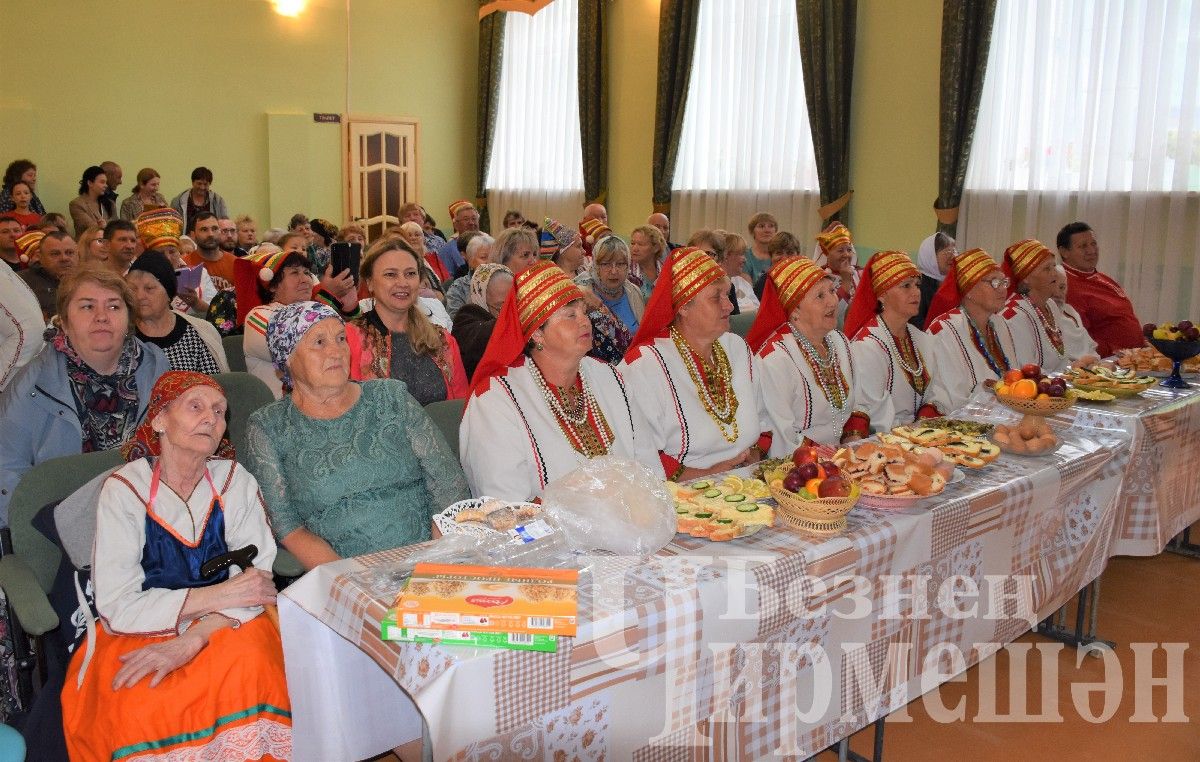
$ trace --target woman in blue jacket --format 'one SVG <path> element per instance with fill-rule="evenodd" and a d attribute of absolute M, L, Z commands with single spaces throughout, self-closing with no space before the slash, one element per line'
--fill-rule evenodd
<path fill-rule="evenodd" d="M 57 296 L 57 312 L 47 333 L 46 346 L 15 377 L 0 397 L 0 508 L 0 526 L 8 526 L 8 503 L 21 476 L 35 464 L 57 457 L 118 447 L 135 431 L 146 410 L 153 384 L 169 367 L 167 358 L 159 348 L 141 342 L 133 336 L 133 294 L 123 279 L 108 270 L 77 268 L 62 279 Z"/>

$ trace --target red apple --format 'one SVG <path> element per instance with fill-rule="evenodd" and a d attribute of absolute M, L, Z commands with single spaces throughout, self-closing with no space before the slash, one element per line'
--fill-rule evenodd
<path fill-rule="evenodd" d="M 1038 364 L 1030 363 L 1022 366 L 1021 371 L 1022 375 L 1026 378 L 1037 380 L 1041 375 L 1041 369 Z"/>
<path fill-rule="evenodd" d="M 831 497 L 848 497 L 851 493 L 851 483 L 840 476 L 825 478 L 820 485 L 818 497 L 822 498 Z"/>
<path fill-rule="evenodd" d="M 819 459 L 817 448 L 812 446 L 800 446 L 794 452 L 792 458 L 794 464 L 798 466 L 808 462 L 816 463 Z"/>
<path fill-rule="evenodd" d="M 836 464 L 831 461 L 822 461 L 820 465 L 824 472 L 826 477 L 840 476 L 840 469 Z"/>

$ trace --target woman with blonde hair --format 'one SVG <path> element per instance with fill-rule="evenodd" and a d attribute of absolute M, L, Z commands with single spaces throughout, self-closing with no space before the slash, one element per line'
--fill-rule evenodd
<path fill-rule="evenodd" d="M 109 267 L 108 241 L 103 237 L 104 233 L 103 229 L 97 226 L 91 226 L 78 238 L 77 247 L 81 265 L 88 265 Z"/>
<path fill-rule="evenodd" d="M 779 231 L 778 220 L 772 215 L 765 212 L 759 212 L 752 216 L 749 221 L 747 227 L 751 242 L 750 247 L 746 254 L 745 271 L 752 283 L 764 275 L 770 268 L 775 260 L 771 255 L 768 246 L 772 239 Z"/>
<path fill-rule="evenodd" d="M 350 346 L 350 378 L 357 381 L 385 378 L 397 379 L 406 382 L 409 393 L 423 405 L 438 401 L 465 397 L 468 391 L 468 383 L 456 339 L 443 328 L 434 325 L 426 316 L 418 301 L 423 260 L 410 246 L 400 239 L 389 238 L 371 247 L 361 264 L 360 277 L 374 299 L 374 308 L 347 324 L 347 340 Z"/>
<path fill-rule="evenodd" d="M 627 278 L 631 262 L 630 247 L 617 236 L 609 236 L 594 244 L 590 277 L 581 275 L 575 282 L 596 296 L 611 315 L 621 322 L 631 334 L 636 334 L 645 308 L 645 300 L 640 289 Z"/>
<path fill-rule="evenodd" d="M 160 207 L 167 207 L 168 203 L 164 196 L 159 192 L 160 176 L 158 172 L 152 168 L 146 167 L 138 172 L 136 178 L 137 182 L 131 195 L 122 202 L 119 215 L 122 220 L 133 221 L 145 210 Z"/>
<path fill-rule="evenodd" d="M 652 225 L 644 225 L 633 229 L 630 235 L 629 245 L 632 263 L 630 267 L 629 280 L 640 288 L 643 298 L 648 300 L 653 289 L 661 268 L 669 253 L 667 242 L 661 231 Z"/>

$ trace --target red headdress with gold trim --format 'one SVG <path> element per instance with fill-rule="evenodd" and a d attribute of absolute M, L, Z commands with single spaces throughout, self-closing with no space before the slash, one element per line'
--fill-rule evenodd
<path fill-rule="evenodd" d="M 802 256 L 793 256 L 781 260 L 771 267 L 766 278 L 759 308 L 755 320 L 745 338 L 751 350 L 757 353 L 788 320 L 792 312 L 813 286 L 828 277 L 828 273 L 812 260 Z"/>
<path fill-rule="evenodd" d="M 725 270 L 708 254 L 697 247 L 682 247 L 673 251 L 661 271 L 644 311 L 638 331 L 628 348 L 625 357 L 628 362 L 639 355 L 641 347 L 667 336 L 671 325 L 680 308 L 695 298 L 698 293 L 714 282 L 726 276 Z"/>
<path fill-rule="evenodd" d="M 927 313 L 925 327 L 927 328 L 943 314 L 958 307 L 961 303 L 963 296 L 984 278 L 988 273 L 1000 270 L 995 261 L 983 249 L 975 248 L 959 254 L 954 260 L 941 285 L 931 301 Z"/>
<path fill-rule="evenodd" d="M 533 332 L 542 326 L 553 313 L 570 302 L 584 298 L 583 292 L 563 270 L 551 262 L 541 261 L 516 276 L 513 287 L 502 308 L 486 348 L 472 379 L 473 394 L 482 393 L 490 379 L 518 363 L 521 358 Z"/>
<path fill-rule="evenodd" d="M 843 333 L 852 340 L 867 323 L 875 316 L 878 299 L 885 292 L 908 278 L 919 277 L 920 273 L 907 253 L 899 251 L 881 251 L 872 256 L 868 262 L 844 320 Z"/>

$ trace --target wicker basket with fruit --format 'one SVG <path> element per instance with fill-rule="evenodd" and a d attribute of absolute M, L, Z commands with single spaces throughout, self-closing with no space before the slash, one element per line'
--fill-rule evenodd
<path fill-rule="evenodd" d="M 791 462 L 780 461 L 763 474 L 772 496 L 776 500 L 779 515 L 788 525 L 804 531 L 821 534 L 834 534 L 846 530 L 846 516 L 858 501 L 861 491 L 860 486 L 844 476 L 840 468 L 831 460 L 821 458 L 821 452 L 817 447 L 801 446 L 795 451 Z"/>
<path fill-rule="evenodd" d="M 1008 408 L 1025 415 L 1043 416 L 1063 411 L 1071 407 L 1074 401 L 1074 396 L 1069 387 L 1066 379 L 1062 377 L 1046 377 L 1037 364 L 1026 364 L 1021 368 L 1007 371 L 1000 382 L 993 387 L 997 401 Z"/>

